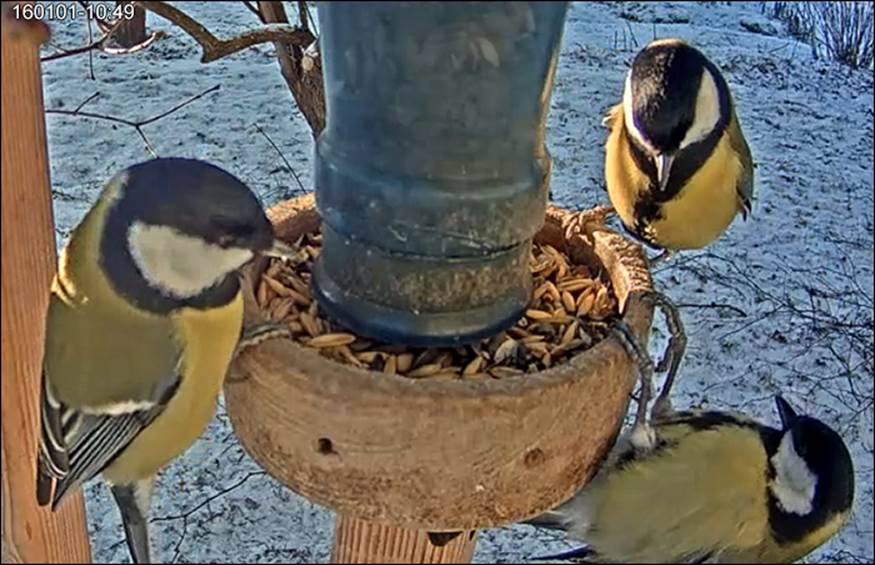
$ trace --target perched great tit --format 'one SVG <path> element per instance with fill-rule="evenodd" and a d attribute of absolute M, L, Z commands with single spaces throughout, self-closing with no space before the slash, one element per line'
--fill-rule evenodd
<path fill-rule="evenodd" d="M 775 398 L 782 425 L 778 430 L 739 414 L 713 411 L 673 412 L 648 424 L 651 433 L 633 433 L 621 438 L 594 479 L 563 505 L 526 523 L 566 531 L 569 537 L 587 543 L 586 547 L 565 554 L 537 559 L 572 559 L 585 562 L 641 563 L 791 563 L 805 556 L 834 536 L 848 519 L 854 496 L 854 473 L 851 457 L 841 437 L 824 423 L 810 416 L 798 415 L 780 395 Z"/>
<path fill-rule="evenodd" d="M 626 78 L 622 102 L 610 110 L 604 121 L 610 130 L 606 146 L 605 175 L 608 195 L 625 228 L 638 239 L 669 254 L 679 250 L 703 248 L 721 236 L 740 212 L 745 219 L 750 211 L 754 190 L 754 167 L 750 150 L 740 127 L 731 93 L 719 69 L 697 49 L 677 38 L 653 41 L 636 55 Z"/>
<path fill-rule="evenodd" d="M 106 479 L 120 509 L 130 552 L 135 562 L 150 562 L 147 520 L 154 477 L 159 470 L 183 452 L 198 438 L 212 417 L 226 372 L 241 334 L 243 304 L 237 271 L 257 255 L 293 256 L 292 250 L 274 237 L 273 229 L 254 193 L 238 179 L 220 168 L 195 159 L 161 158 L 134 165 L 113 177 L 105 186 L 98 200 L 73 232 L 60 255 L 47 313 L 42 383 L 41 424 L 36 489 L 38 503 L 56 508 L 70 492 L 99 473 Z"/>

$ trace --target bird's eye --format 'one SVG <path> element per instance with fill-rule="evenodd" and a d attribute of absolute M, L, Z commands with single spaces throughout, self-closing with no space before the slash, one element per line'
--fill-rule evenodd
<path fill-rule="evenodd" d="M 222 234 L 217 238 L 217 242 L 219 246 L 223 248 L 227 248 L 231 247 L 234 243 L 236 238 L 232 235 L 228 234 Z"/>
<path fill-rule="evenodd" d="M 253 227 L 246 223 L 238 222 L 225 218 L 217 218 L 213 220 L 213 226 L 215 241 L 220 247 L 227 248 L 236 245 L 241 241 L 252 235 Z"/>

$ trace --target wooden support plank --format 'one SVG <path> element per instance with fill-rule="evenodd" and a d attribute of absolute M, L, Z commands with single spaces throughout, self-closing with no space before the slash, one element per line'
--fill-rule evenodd
<path fill-rule="evenodd" d="M 89 563 L 91 558 L 82 495 L 78 492 L 55 513 L 38 506 L 35 496 L 36 457 L 39 432 L 39 390 L 48 290 L 57 263 L 43 102 L 39 47 L 48 35 L 45 26 L 38 22 L 26 24 L 10 21 L 12 8 L 4 2 L 2 41 L 2 217 L 2 378 L 2 558 L 4 563 Z"/>

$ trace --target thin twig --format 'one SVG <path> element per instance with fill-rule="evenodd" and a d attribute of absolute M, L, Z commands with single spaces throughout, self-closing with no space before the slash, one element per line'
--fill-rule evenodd
<path fill-rule="evenodd" d="M 103 120 L 129 126 L 134 128 L 145 143 L 147 148 L 154 157 L 159 156 L 141 128 L 144 126 L 150 124 L 174 112 L 208 94 L 220 89 L 220 85 L 216 85 L 192 97 L 164 112 L 144 120 L 136 121 L 103 114 L 81 111 L 81 107 L 94 98 L 96 94 L 91 97 L 81 104 L 75 110 L 51 109 L 47 109 L 45 114 L 57 114 L 73 116 L 78 116 Z"/>
<path fill-rule="evenodd" d="M 95 15 L 92 10 L 91 15 L 96 23 L 103 33 L 106 33 L 113 28 L 114 22 L 109 22 Z M 91 2 L 81 1 L 76 2 L 81 6 L 86 9 L 86 14 Z"/>
<path fill-rule="evenodd" d="M 59 52 L 48 55 L 41 58 L 41 62 L 46 62 L 84 53 L 96 49 L 100 49 L 104 44 L 112 35 L 123 22 L 123 20 L 119 20 L 113 24 L 112 28 L 96 41 L 93 41 L 87 45 L 68 50 L 63 50 Z"/>
<path fill-rule="evenodd" d="M 88 49 L 89 61 L 89 66 L 90 76 L 91 80 L 96 80 L 96 77 L 94 73 L 93 58 L 93 49 Z M 87 19 L 88 35 L 89 44 L 94 44 L 93 37 L 92 23 L 92 19 L 90 17 Z"/>
<path fill-rule="evenodd" d="M 79 111 L 86 105 L 101 95 L 100 94 L 99 90 L 90 96 L 81 103 L 75 108 L 74 112 L 78 112 Z"/>
<path fill-rule="evenodd" d="M 740 308 L 730 304 L 720 304 L 712 302 L 708 304 L 694 303 L 680 303 L 676 304 L 677 308 L 719 309 L 726 309 L 732 311 L 742 317 L 747 317 L 748 315 L 745 311 Z"/>
<path fill-rule="evenodd" d="M 126 48 L 108 47 L 107 44 L 116 30 L 125 20 L 120 19 L 111 25 L 113 26 L 102 37 L 95 41 L 91 40 L 91 29 L 89 21 L 89 44 L 87 45 L 68 50 L 60 50 L 59 52 L 51 54 L 41 58 L 41 62 L 46 62 L 77 55 L 88 52 L 91 60 L 93 50 L 98 50 L 112 55 L 131 54 L 146 48 L 159 39 L 165 37 L 165 32 L 159 30 L 152 33 L 147 39 L 140 43 Z M 92 78 L 95 78 L 93 72 L 93 65 L 92 68 Z"/>
<path fill-rule="evenodd" d="M 246 483 L 251 478 L 265 475 L 266 471 L 252 471 L 235 483 L 228 487 L 218 491 L 182 514 L 158 517 L 153 518 L 149 521 L 152 523 L 184 519 L 190 516 L 213 501 L 227 494 Z"/>
<path fill-rule="evenodd" d="M 299 0 L 297 3 L 298 7 L 300 27 L 305 30 L 308 30 L 308 17 L 307 19 L 308 9 L 306 4 L 306 0 Z"/>
<path fill-rule="evenodd" d="M 220 85 L 218 84 L 194 96 L 175 106 L 169 110 L 139 123 L 140 126 L 147 125 L 156 121 L 203 97 L 204 96 L 220 89 Z"/>
<path fill-rule="evenodd" d="M 266 23 L 262 15 L 256 6 L 252 5 L 252 3 L 244 0 L 242 2 L 250 11 L 256 15 L 261 23 Z"/>
<path fill-rule="evenodd" d="M 204 26 L 177 8 L 164 2 L 156 1 L 138 1 L 136 4 L 164 18 L 178 26 L 199 43 L 203 50 L 201 62 L 208 63 L 257 44 L 280 41 L 306 47 L 315 39 L 312 33 L 306 30 L 286 24 L 269 24 L 261 28 L 244 32 L 229 39 L 219 39 Z"/>
<path fill-rule="evenodd" d="M 256 123 L 254 125 L 257 130 L 264 136 L 273 147 L 279 155 L 291 172 L 293 176 L 301 188 L 302 192 L 306 192 L 306 190 L 295 170 L 290 163 L 283 154 L 277 145 L 263 129 Z"/>
<path fill-rule="evenodd" d="M 630 22 L 627 20 L 625 20 L 626 25 L 629 29 L 630 37 L 633 43 L 636 48 L 640 45 L 635 35 L 632 27 Z"/>

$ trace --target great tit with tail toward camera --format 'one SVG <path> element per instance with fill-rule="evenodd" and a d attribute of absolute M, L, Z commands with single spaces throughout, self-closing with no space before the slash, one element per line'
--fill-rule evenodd
<path fill-rule="evenodd" d="M 716 411 L 673 411 L 665 399 L 666 387 L 654 406 L 650 422 L 637 421 L 631 432 L 621 437 L 592 481 L 562 505 L 527 522 L 532 525 L 565 531 L 569 537 L 588 544 L 583 548 L 537 560 L 569 559 L 578 562 L 605 563 L 792 563 L 819 547 L 839 531 L 850 515 L 854 494 L 854 472 L 851 457 L 841 437 L 824 423 L 812 417 L 800 415 L 779 395 L 776 402 L 782 425 L 780 430 L 757 422 L 741 414 Z"/>
<path fill-rule="evenodd" d="M 745 219 L 750 211 L 754 190 L 754 166 L 750 150 L 739 124 L 732 95 L 721 71 L 697 49 L 677 38 L 653 41 L 636 55 L 626 78 L 622 102 L 611 109 L 604 121 L 610 130 L 606 145 L 605 178 L 609 198 L 627 230 L 650 246 L 664 250 L 663 259 L 678 250 L 704 248 L 723 234 L 740 212 Z"/>
<path fill-rule="evenodd" d="M 73 232 L 61 254 L 47 312 L 42 384 L 41 423 L 36 489 L 38 503 L 56 508 L 69 493 L 99 473 L 107 480 L 120 510 L 129 549 L 135 562 L 150 562 L 147 520 L 154 477 L 160 469 L 183 452 L 198 438 L 212 417 L 222 384 L 241 334 L 243 306 L 237 271 L 259 254 L 296 258 L 295 251 L 275 238 L 273 229 L 254 193 L 238 179 L 222 169 L 194 159 L 161 158 L 134 165 L 113 177 L 105 186 L 97 201 Z"/>

